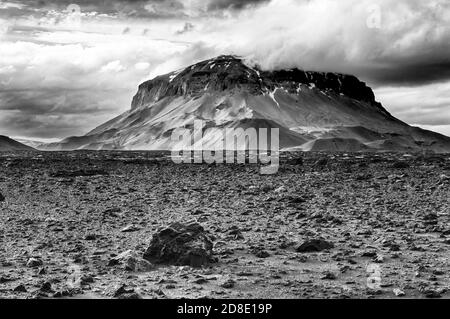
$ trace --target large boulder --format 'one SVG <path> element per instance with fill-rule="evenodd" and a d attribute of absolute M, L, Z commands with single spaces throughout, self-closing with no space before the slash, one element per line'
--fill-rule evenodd
<path fill-rule="evenodd" d="M 175 223 L 166 228 L 154 235 L 150 244 L 143 257 L 151 263 L 158 264 L 185 265 L 195 267 L 201 267 L 207 265 L 213 261 L 213 244 L 207 233 L 201 225 L 197 223 L 183 224 L 179 223 Z"/>
<path fill-rule="evenodd" d="M 325 240 L 321 239 L 315 239 L 311 240 L 308 240 L 304 242 L 299 246 L 296 249 L 296 251 L 301 253 L 320 252 L 326 250 L 328 250 L 334 248 L 334 244 Z"/>

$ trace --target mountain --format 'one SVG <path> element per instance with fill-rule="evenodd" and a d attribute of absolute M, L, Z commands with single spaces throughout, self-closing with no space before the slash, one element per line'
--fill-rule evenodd
<path fill-rule="evenodd" d="M 42 148 L 40 147 L 44 147 L 48 144 L 46 142 L 33 140 L 22 138 L 15 138 L 16 141 L 32 148 L 37 149 Z"/>
<path fill-rule="evenodd" d="M 28 151 L 35 150 L 31 147 L 23 144 L 8 137 L 4 136 L 0 136 L 0 151 Z"/>
<path fill-rule="evenodd" d="M 427 150 L 437 152 L 450 152 L 450 138 L 442 135 L 410 126 L 394 117 L 376 100 L 372 89 L 352 75 L 303 71 L 299 69 L 264 71 L 235 56 L 220 56 L 142 83 L 133 99 L 130 110 L 91 131 L 85 136 L 68 138 L 60 142 L 47 145 L 47 149 L 65 150 L 78 149 L 107 150 L 117 149 L 126 150 L 170 150 L 173 145 L 171 134 L 176 128 L 191 127 L 196 119 L 202 119 L 208 128 L 250 128 L 278 127 L 280 131 L 280 146 L 284 149 L 297 149 L 307 151 L 410 151 Z M 207 130 L 203 138 L 204 145 L 211 145 L 221 139 L 216 130 Z"/>

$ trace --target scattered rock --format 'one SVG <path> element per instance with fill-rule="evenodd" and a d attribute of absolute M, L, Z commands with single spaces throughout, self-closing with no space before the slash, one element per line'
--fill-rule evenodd
<path fill-rule="evenodd" d="M 326 271 L 328 272 L 325 272 L 321 278 L 321 279 L 326 280 L 333 280 L 337 279 L 337 278 L 336 274 Z"/>
<path fill-rule="evenodd" d="M 227 280 L 220 284 L 220 287 L 227 289 L 230 289 L 234 287 L 236 283 L 235 281 L 231 279 L 227 279 Z"/>
<path fill-rule="evenodd" d="M 231 237 L 232 239 L 237 240 L 243 240 L 244 238 L 244 237 L 241 230 L 236 226 L 232 226 L 227 232 L 227 235 Z"/>
<path fill-rule="evenodd" d="M 308 215 L 307 216 L 306 212 L 301 212 L 296 215 L 296 219 L 303 219 L 307 217 Z"/>
<path fill-rule="evenodd" d="M 30 258 L 27 263 L 27 267 L 32 268 L 37 268 L 42 266 L 43 264 L 42 260 L 35 258 Z"/>
<path fill-rule="evenodd" d="M 384 294 L 383 293 L 383 290 L 382 290 L 378 288 L 367 288 L 366 291 L 367 294 L 371 296 L 380 295 Z"/>
<path fill-rule="evenodd" d="M 0 279 L 0 284 L 2 284 L 10 282 L 15 281 L 15 279 L 9 277 L 1 276 Z"/>
<path fill-rule="evenodd" d="M 39 290 L 42 292 L 47 292 L 45 293 L 53 292 L 51 283 L 47 281 L 48 282 L 44 282 L 41 286 Z"/>
<path fill-rule="evenodd" d="M 162 264 L 185 265 L 195 267 L 199 267 L 207 265 L 213 261 L 213 244 L 204 228 L 198 223 L 183 224 L 179 223 L 175 223 L 166 228 L 154 235 L 150 244 L 144 255 L 144 259 L 157 264 Z"/>
<path fill-rule="evenodd" d="M 95 281 L 93 276 L 89 275 L 82 275 L 80 279 L 80 285 L 83 286 L 84 286 L 94 283 L 94 281 Z"/>
<path fill-rule="evenodd" d="M 445 275 L 445 272 L 441 270 L 437 269 L 433 270 L 433 275 L 440 276 Z"/>
<path fill-rule="evenodd" d="M 423 290 L 423 293 L 427 299 L 428 298 L 433 299 L 442 298 L 442 294 L 441 291 L 437 291 L 439 290 L 428 288 L 430 289 L 427 289 Z"/>
<path fill-rule="evenodd" d="M 441 183 L 445 183 L 450 182 L 450 176 L 448 176 L 444 174 L 442 174 L 442 176 L 441 174 L 439 178 L 440 182 Z"/>
<path fill-rule="evenodd" d="M 192 283 L 200 285 L 206 284 L 209 281 L 205 278 L 202 277 L 198 278 L 192 281 Z"/>
<path fill-rule="evenodd" d="M 393 289 L 393 291 L 394 295 L 398 297 L 402 297 L 406 295 L 404 291 L 400 289 L 397 288 Z"/>
<path fill-rule="evenodd" d="M 136 232 L 141 230 L 140 228 L 134 225 L 129 225 L 127 226 L 121 230 L 121 232 L 126 233 Z"/>
<path fill-rule="evenodd" d="M 438 215 L 434 213 L 430 213 L 428 214 L 427 214 L 423 217 L 424 221 L 431 222 L 437 221 L 438 217 Z"/>
<path fill-rule="evenodd" d="M 274 186 L 270 184 L 265 184 L 267 185 L 264 185 L 260 188 L 261 192 L 266 193 L 268 193 L 274 190 Z"/>
<path fill-rule="evenodd" d="M 383 263 L 384 261 L 384 256 L 380 254 L 378 254 L 374 257 L 373 261 L 376 263 Z"/>
<path fill-rule="evenodd" d="M 194 211 L 190 214 L 196 216 L 202 215 L 204 215 L 207 214 L 203 211 L 198 209 Z"/>
<path fill-rule="evenodd" d="M 141 295 L 134 291 L 136 290 L 132 289 L 127 289 L 126 285 L 122 285 L 116 289 L 113 294 L 113 298 L 122 299 L 143 299 Z"/>
<path fill-rule="evenodd" d="M 52 296 L 54 298 L 71 297 L 82 294 L 84 292 L 80 289 L 75 289 L 71 288 L 73 289 L 67 289 L 60 291 L 55 292 Z"/>
<path fill-rule="evenodd" d="M 145 272 L 154 269 L 154 267 L 151 263 L 146 260 L 141 258 L 137 253 L 131 250 L 128 250 L 113 258 L 109 262 L 108 266 L 112 266 L 121 265 L 124 269 L 128 271 L 139 272 Z"/>
<path fill-rule="evenodd" d="M 403 161 L 396 161 L 392 166 L 392 168 L 399 169 L 406 169 L 410 167 L 410 166 L 407 162 Z"/>
<path fill-rule="evenodd" d="M 393 252 L 397 252 L 400 251 L 400 244 L 396 243 L 397 242 L 390 240 L 388 240 L 383 242 L 383 247 L 388 248 Z"/>
<path fill-rule="evenodd" d="M 288 160 L 287 160 L 286 164 L 296 166 L 302 166 L 304 164 L 303 157 L 294 157 L 296 158 L 292 158 Z"/>
<path fill-rule="evenodd" d="M 87 234 L 84 239 L 87 241 L 93 241 L 97 239 L 97 235 L 93 234 Z"/>
<path fill-rule="evenodd" d="M 325 158 L 321 158 L 315 162 L 314 166 L 317 168 L 324 168 L 328 163 L 328 158 L 324 157 Z"/>
<path fill-rule="evenodd" d="M 367 251 L 363 251 L 361 255 L 363 257 L 376 258 L 378 254 L 377 253 L 375 250 L 365 250 Z"/>
<path fill-rule="evenodd" d="M 38 272 L 38 275 L 43 275 L 47 274 L 47 272 L 45 268 L 40 268 Z"/>
<path fill-rule="evenodd" d="M 13 290 L 15 292 L 19 292 L 26 293 L 27 291 L 26 287 L 25 286 L 21 284 L 21 285 L 16 286 Z"/>
<path fill-rule="evenodd" d="M 270 257 L 270 254 L 265 250 L 261 248 L 256 248 L 252 250 L 252 252 L 256 257 L 261 258 L 266 258 Z"/>
<path fill-rule="evenodd" d="M 102 215 L 105 217 L 110 217 L 114 218 L 119 217 L 120 212 L 121 214 L 121 209 L 119 207 L 115 207 L 113 208 L 109 208 L 102 212 Z"/>
<path fill-rule="evenodd" d="M 282 186 L 279 187 L 274 190 L 274 192 L 279 193 L 286 193 L 287 191 L 286 187 Z"/>
<path fill-rule="evenodd" d="M 334 248 L 334 244 L 325 240 L 321 239 L 314 239 L 312 240 L 308 240 L 303 243 L 298 247 L 297 246 L 296 251 L 301 253 L 318 252 L 331 249 Z"/>

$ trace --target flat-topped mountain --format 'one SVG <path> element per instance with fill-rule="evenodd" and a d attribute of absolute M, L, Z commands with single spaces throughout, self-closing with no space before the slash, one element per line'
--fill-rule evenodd
<path fill-rule="evenodd" d="M 171 73 L 159 76 L 140 85 L 128 111 L 98 127 L 84 136 L 67 138 L 61 142 L 47 145 L 46 149 L 68 150 L 79 149 L 106 150 L 168 150 L 172 149 L 171 133 L 177 128 L 192 127 L 194 120 L 202 119 L 208 128 L 280 128 L 280 148 L 311 151 L 421 151 L 450 152 L 450 138 L 439 134 L 412 127 L 392 116 L 376 99 L 372 89 L 352 75 L 304 71 L 298 69 L 265 71 L 234 56 L 219 56 Z M 220 142 L 220 136 L 213 130 L 208 130 L 203 137 L 204 148 Z"/>

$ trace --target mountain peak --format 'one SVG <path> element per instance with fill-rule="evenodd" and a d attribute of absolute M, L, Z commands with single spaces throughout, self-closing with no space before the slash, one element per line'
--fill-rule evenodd
<path fill-rule="evenodd" d="M 132 109 L 147 105 L 156 102 L 164 97 L 171 96 L 182 96 L 187 95 L 198 96 L 202 94 L 206 91 L 214 90 L 219 91 L 243 87 L 252 91 L 256 90 L 261 91 L 261 86 L 258 71 L 251 69 L 244 64 L 242 59 L 238 57 L 230 55 L 222 55 L 215 58 L 200 62 L 183 69 L 159 76 L 140 85 L 139 90 L 132 103 Z"/>
<path fill-rule="evenodd" d="M 211 91 L 244 90 L 251 94 L 258 95 L 266 94 L 278 89 L 283 89 L 293 93 L 298 92 L 302 85 L 314 89 L 345 96 L 360 101 L 366 102 L 381 109 L 381 104 L 377 103 L 373 91 L 363 82 L 351 75 L 332 73 L 305 71 L 297 69 L 264 71 L 257 66 L 251 66 L 240 57 L 232 55 L 222 55 L 217 57 L 200 62 L 183 69 L 159 76 L 140 85 L 139 90 L 132 102 L 132 109 L 144 107 L 156 102 L 165 97 L 176 96 L 189 96 L 197 97 Z"/>

